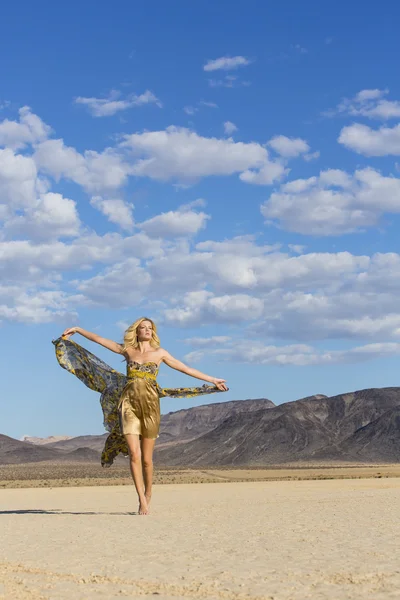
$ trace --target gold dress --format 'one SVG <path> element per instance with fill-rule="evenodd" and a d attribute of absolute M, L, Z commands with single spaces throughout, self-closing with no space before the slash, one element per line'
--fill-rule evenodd
<path fill-rule="evenodd" d="M 153 362 L 140 363 L 133 361 L 127 364 L 127 376 L 128 382 L 121 395 L 118 406 L 120 430 L 122 434 L 136 434 L 146 438 L 157 439 L 160 425 L 160 394 L 158 385 L 156 381 L 158 370 L 157 364 Z"/>
<path fill-rule="evenodd" d="M 101 393 L 100 401 L 103 412 L 105 429 L 109 432 L 101 457 L 101 464 L 105 467 L 111 466 L 115 458 L 119 453 L 128 454 L 128 449 L 124 435 L 131 433 L 154 439 L 158 437 L 160 424 L 160 397 L 193 397 L 213 393 L 222 392 L 217 387 L 205 384 L 199 387 L 169 388 L 161 388 L 156 379 L 158 372 L 157 364 L 152 362 L 141 363 L 131 362 L 127 364 L 127 375 L 122 374 L 109 366 L 96 356 L 73 341 L 61 337 L 53 341 L 56 357 L 61 367 L 73 374 L 91 389 Z"/>

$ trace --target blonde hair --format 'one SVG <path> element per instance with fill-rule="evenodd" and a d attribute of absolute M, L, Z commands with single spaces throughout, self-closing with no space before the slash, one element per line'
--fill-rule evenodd
<path fill-rule="evenodd" d="M 147 321 L 152 324 L 152 336 L 150 344 L 153 348 L 160 348 L 160 342 L 159 338 L 157 334 L 157 329 L 155 324 L 152 319 L 146 317 L 142 317 L 137 320 L 125 331 L 124 336 L 122 347 L 123 352 L 127 352 L 126 351 L 128 347 L 136 349 L 139 345 L 138 334 L 137 330 L 142 322 Z"/>

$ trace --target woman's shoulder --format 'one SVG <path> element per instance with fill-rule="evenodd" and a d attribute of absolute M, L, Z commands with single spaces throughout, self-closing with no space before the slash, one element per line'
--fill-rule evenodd
<path fill-rule="evenodd" d="M 154 350 L 153 355 L 157 362 L 161 363 L 166 355 L 167 355 L 167 353 L 164 348 L 160 347 L 158 347 L 158 348 Z"/>

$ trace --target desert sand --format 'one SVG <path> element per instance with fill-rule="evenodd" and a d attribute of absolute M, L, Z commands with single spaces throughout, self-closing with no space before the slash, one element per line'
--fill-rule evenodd
<path fill-rule="evenodd" d="M 387 600 L 398 597 L 400 588 L 400 478 L 374 479 L 248 482 L 234 483 L 168 484 L 155 486 L 151 516 L 135 516 L 136 504 L 132 486 L 118 486 L 5 489 L 0 491 L 1 542 L 0 599 L 103 599 L 156 597 L 165 600 L 218 599 L 253 600 L 355 599 Z"/>
<path fill-rule="evenodd" d="M 214 469 L 208 468 L 203 469 L 178 467 L 166 468 L 155 467 L 155 484 L 186 483 L 202 483 L 244 481 L 263 481 L 286 480 L 323 479 L 400 477 L 400 464 L 365 464 L 345 463 L 311 464 L 299 463 L 295 465 L 278 465 L 266 467 L 250 467 L 246 468 L 218 467 Z M 133 485 L 127 460 L 119 462 L 109 469 L 104 469 L 97 463 L 62 463 L 40 462 L 21 464 L 0 465 L 0 488 L 39 487 L 68 487 L 108 485 Z"/>

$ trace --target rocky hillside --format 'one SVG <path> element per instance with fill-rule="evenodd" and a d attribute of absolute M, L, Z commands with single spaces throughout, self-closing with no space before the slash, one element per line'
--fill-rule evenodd
<path fill-rule="evenodd" d="M 30 436 L 25 436 L 19 441 L 28 442 L 37 445 L 46 445 L 57 442 L 66 440 L 71 439 L 72 436 L 49 436 L 45 438 Z"/>
<path fill-rule="evenodd" d="M 105 441 L 108 435 L 108 433 L 100 435 L 94 435 L 78 436 L 74 437 L 64 440 L 51 443 L 48 444 L 47 447 L 59 450 L 70 451 L 76 450 L 80 448 L 88 448 L 100 452 L 102 451 Z"/>
<path fill-rule="evenodd" d="M 210 431 L 230 416 L 244 412 L 252 412 L 261 408 L 271 408 L 275 406 L 273 402 L 267 399 L 253 399 L 247 400 L 214 403 L 181 410 L 162 415 L 161 419 L 160 436 L 158 440 L 158 445 L 196 438 Z M 81 436 L 46 444 L 51 448 L 65 450 L 74 450 L 83 447 L 87 447 L 97 451 L 102 451 L 107 434 L 102 435 L 93 435 Z"/>
<path fill-rule="evenodd" d="M 29 437 L 21 441 L 5 436 L 0 436 L 0 464 L 9 464 L 44 461 L 98 461 L 108 433 L 100 435 L 88 435 L 69 438 L 65 436 L 60 440 L 54 441 L 54 435 L 47 438 L 39 438 Z M 251 412 L 262 408 L 267 409 L 275 406 L 270 400 L 264 399 L 248 400 L 225 402 L 203 405 L 162 415 L 160 437 L 158 441 L 159 446 L 174 444 L 181 441 L 196 438 L 210 431 L 230 416 L 244 412 Z"/>
<path fill-rule="evenodd" d="M 174 447 L 159 448 L 157 452 L 157 463 L 164 465 L 194 465 L 198 466 L 239 465 L 264 465 L 300 461 L 330 460 L 387 461 L 397 462 L 400 458 L 400 388 L 366 389 L 365 390 L 331 397 L 315 396 L 287 403 L 271 408 L 233 415 L 211 431 L 190 442 Z"/>
<path fill-rule="evenodd" d="M 369 389 L 330 397 L 318 395 L 275 406 L 271 401 L 264 399 L 228 402 L 200 406 L 163 415 L 161 434 L 156 447 L 155 458 L 157 465 L 164 466 L 254 466 L 290 463 L 303 461 L 312 462 L 323 461 L 400 462 L 400 388 Z M 0 436 L 0 464 L 45 461 L 98 461 L 107 434 L 96 436 L 83 436 L 44 445 L 37 445 L 12 439 L 6 436 Z"/>
<path fill-rule="evenodd" d="M 36 445 L 29 442 L 20 441 L 10 437 L 0 434 L 0 464 L 16 464 L 38 462 L 44 461 L 61 462 L 88 462 L 100 460 L 100 453 L 89 448 L 79 448 L 68 452 L 51 448 L 47 445 Z"/>
<path fill-rule="evenodd" d="M 254 399 L 214 403 L 168 413 L 161 418 L 161 422 L 159 443 L 196 438 L 212 430 L 226 419 L 234 415 L 245 413 L 251 413 L 261 409 L 265 410 L 275 407 L 274 403 L 270 400 L 264 398 L 260 399 Z"/>

